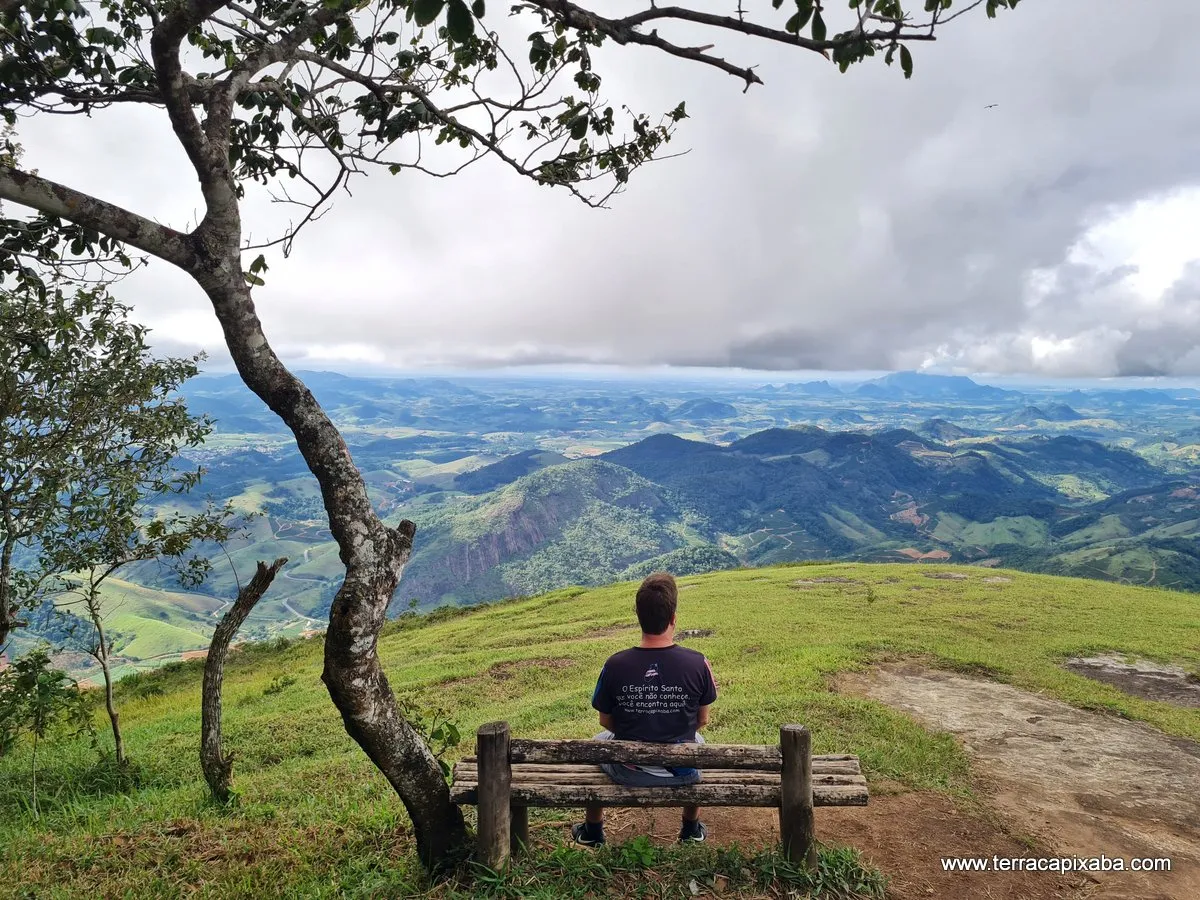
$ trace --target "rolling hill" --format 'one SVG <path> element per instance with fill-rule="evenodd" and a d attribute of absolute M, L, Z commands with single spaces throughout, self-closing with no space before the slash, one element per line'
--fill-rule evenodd
<path fill-rule="evenodd" d="M 529 594 L 573 583 L 598 584 L 658 565 L 683 571 L 812 559 L 956 561 L 1200 589 L 1195 502 L 1175 492 L 1195 485 L 1200 402 L 1192 391 L 1005 390 L 964 378 L 907 372 L 859 384 L 818 381 L 779 385 L 617 382 L 525 379 L 360 378 L 327 373 L 303 373 L 342 430 L 377 510 L 391 522 L 406 517 L 419 522 L 416 552 L 394 601 L 394 612 L 414 600 L 423 608 Z M 225 556 L 213 548 L 214 570 L 200 592 L 223 604 L 258 559 L 290 558 L 281 576 L 245 627 L 250 638 L 295 634 L 324 619 L 342 573 L 316 484 L 288 436 L 236 376 L 200 376 L 184 387 L 190 405 L 215 416 L 221 428 L 188 462 L 207 469 L 200 492 L 262 515 Z M 192 625 L 137 617 L 126 624 L 174 637 L 177 649 L 190 645 Z M 161 567 L 143 564 L 123 573 L 131 583 L 169 591 L 178 587 Z"/>
<path fill-rule="evenodd" d="M 942 429 L 948 444 L 904 428 L 869 432 L 828 431 L 808 425 L 760 431 L 722 445 L 662 433 L 594 457 L 572 460 L 547 451 L 523 451 L 455 474 L 465 460 L 485 460 L 476 439 L 426 436 L 373 440 L 354 449 L 373 495 L 391 522 L 410 517 L 419 525 L 415 550 L 393 604 L 393 612 L 416 605 L 468 604 L 536 593 L 572 584 L 597 585 L 659 565 L 684 572 L 811 559 L 939 559 L 1183 587 L 1200 587 L 1200 501 L 1187 480 L 1173 479 L 1134 452 L 1067 435 L 972 436 Z M 238 450 L 215 461 L 210 482 L 266 509 L 267 517 L 253 521 L 250 538 L 230 547 L 236 569 L 249 572 L 256 560 L 286 555 L 291 561 L 249 625 L 257 637 L 298 631 L 325 617 L 342 573 L 314 481 L 291 459 Z M 203 590 L 223 599 L 237 591 L 232 568 L 222 563 Z M 143 584 L 171 588 L 161 571 L 146 565 L 131 573 Z M 453 461 L 431 460 L 458 442 Z"/>

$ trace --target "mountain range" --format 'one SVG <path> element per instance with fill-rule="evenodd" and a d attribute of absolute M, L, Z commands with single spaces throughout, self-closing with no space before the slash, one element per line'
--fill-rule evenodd
<path fill-rule="evenodd" d="M 393 609 L 471 603 L 559 588 L 635 579 L 659 567 L 679 574 L 801 560 L 953 561 L 1200 590 L 1200 504 L 1196 495 L 1200 456 L 1200 395 L 1186 388 L 1117 390 L 1000 389 L 963 377 L 901 372 L 860 383 L 820 381 L 781 384 L 650 383 L 520 379 L 361 378 L 325 373 L 302 374 L 341 429 L 377 508 L 388 521 L 411 518 L 420 530 Z M 257 559 L 290 559 L 243 629 L 248 637 L 296 634 L 322 624 L 343 572 L 315 481 L 278 421 L 235 377 L 206 375 L 184 386 L 189 407 L 216 419 L 216 433 L 183 463 L 206 468 L 197 501 L 206 496 L 255 514 L 244 537 L 213 553 L 214 572 L 195 593 L 180 592 L 167 571 L 151 563 L 129 567 L 117 638 L 134 663 L 152 633 L 155 656 L 202 647 L 213 622 Z M 38 615 L 39 628 L 58 634 L 49 617 Z"/>

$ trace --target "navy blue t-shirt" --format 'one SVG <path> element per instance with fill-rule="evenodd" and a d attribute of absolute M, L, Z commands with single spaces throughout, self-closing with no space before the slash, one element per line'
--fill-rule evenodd
<path fill-rule="evenodd" d="M 702 653 L 677 645 L 663 648 L 632 648 L 616 653 L 607 660 L 599 676 L 591 704 L 598 712 L 613 716 L 612 730 L 617 739 L 663 743 L 694 742 L 699 708 L 711 704 L 717 698 L 717 687 L 709 663 Z"/>

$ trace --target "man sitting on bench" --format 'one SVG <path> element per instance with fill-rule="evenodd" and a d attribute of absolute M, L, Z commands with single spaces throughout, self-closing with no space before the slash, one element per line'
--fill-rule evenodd
<path fill-rule="evenodd" d="M 640 645 L 611 655 L 601 670 L 591 702 L 604 729 L 596 738 L 663 743 L 704 743 L 698 731 L 709 722 L 709 708 L 717 696 L 717 688 L 711 668 L 703 653 L 674 644 L 678 590 L 672 575 L 658 572 L 644 579 L 636 594 L 636 611 L 642 634 Z M 700 773 L 695 768 L 602 764 L 603 770 L 618 784 L 643 787 L 693 784 L 700 780 Z M 580 845 L 595 846 L 604 844 L 603 806 L 588 806 L 585 822 L 573 825 L 572 836 Z M 707 829 L 699 820 L 698 806 L 684 806 L 680 842 L 704 842 Z"/>

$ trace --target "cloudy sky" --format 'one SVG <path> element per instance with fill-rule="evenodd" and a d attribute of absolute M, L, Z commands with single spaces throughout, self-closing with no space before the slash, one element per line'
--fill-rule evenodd
<path fill-rule="evenodd" d="M 811 53 L 718 35 L 716 53 L 756 69 L 766 83 L 744 94 L 738 80 L 637 46 L 613 49 L 601 61 L 609 101 L 653 111 L 686 99 L 689 115 L 669 148 L 687 155 L 643 169 L 608 211 L 589 210 L 567 194 L 524 181 L 497 163 L 486 162 L 451 180 L 376 172 L 302 235 L 290 259 L 271 254 L 268 285 L 255 294 L 271 340 L 289 361 L 305 368 L 349 369 L 570 364 L 663 365 L 830 371 L 904 369 L 1055 376 L 1200 375 L 1200 57 L 1193 48 L 1200 12 L 1195 0 L 1028 0 L 991 21 L 981 11 L 951 24 L 936 44 L 916 45 L 914 78 L 869 61 L 844 74 Z M 198 198 L 193 178 L 161 112 L 120 110 L 95 119 L 27 123 L 21 130 L 28 166 L 177 227 L 194 222 Z M 217 365 L 223 361 L 220 332 L 200 290 L 162 263 L 129 279 L 121 290 L 165 350 L 206 349 Z M 280 210 L 255 202 L 247 212 L 255 236 L 270 237 Z M 728 13 L 728 1 L 697 6 Z"/>

